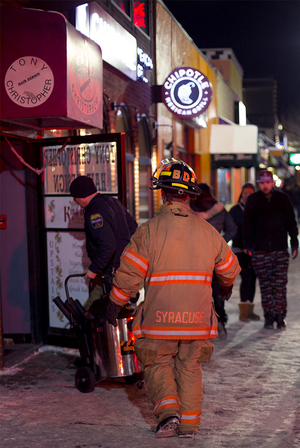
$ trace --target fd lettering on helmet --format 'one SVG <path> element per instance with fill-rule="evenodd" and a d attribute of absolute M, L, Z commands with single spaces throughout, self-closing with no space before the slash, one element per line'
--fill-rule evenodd
<path fill-rule="evenodd" d="M 183 179 L 184 181 L 189 182 L 190 177 L 188 173 L 186 172 L 184 172 Z"/>
<path fill-rule="evenodd" d="M 172 177 L 175 179 L 180 179 L 180 177 L 181 171 L 179 170 L 174 170 L 173 173 Z"/>

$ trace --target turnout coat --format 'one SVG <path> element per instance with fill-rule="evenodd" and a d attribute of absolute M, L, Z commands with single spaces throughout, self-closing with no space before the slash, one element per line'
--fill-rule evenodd
<path fill-rule="evenodd" d="M 153 218 L 139 227 L 121 256 L 121 264 L 115 275 L 113 288 L 109 298 L 118 305 L 125 305 L 134 294 L 144 285 L 145 289 L 145 298 L 137 312 L 133 324 L 133 333 L 138 338 L 143 337 L 161 339 L 200 339 L 217 338 L 217 320 L 212 303 L 212 276 L 214 269 L 220 283 L 225 286 L 231 286 L 240 270 L 237 259 L 221 235 L 209 224 L 204 220 L 194 215 L 187 204 L 179 202 L 169 202 L 161 207 L 157 215 Z"/>

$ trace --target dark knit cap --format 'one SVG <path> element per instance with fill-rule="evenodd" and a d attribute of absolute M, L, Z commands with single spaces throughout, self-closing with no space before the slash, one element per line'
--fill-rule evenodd
<path fill-rule="evenodd" d="M 80 176 L 75 179 L 72 182 L 70 186 L 70 194 L 75 198 L 85 198 L 97 192 L 97 190 L 93 181 L 90 177 L 86 176 Z"/>

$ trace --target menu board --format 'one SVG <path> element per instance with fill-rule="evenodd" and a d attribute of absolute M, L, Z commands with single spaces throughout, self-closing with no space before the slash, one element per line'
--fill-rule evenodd
<path fill-rule="evenodd" d="M 49 311 L 49 323 L 50 327 L 61 328 L 69 328 L 69 322 L 53 301 L 58 295 L 63 302 L 66 302 L 67 296 L 65 289 L 65 281 L 68 276 L 74 274 L 82 274 L 87 269 L 90 264 L 90 260 L 86 254 L 85 243 L 85 233 L 82 231 L 47 231 L 48 279 Z M 79 300 L 83 306 L 88 297 L 88 281 L 81 277 L 71 277 L 67 283 L 69 297 Z"/>
<path fill-rule="evenodd" d="M 84 212 L 82 208 L 77 204 L 71 196 L 44 196 L 44 219 L 46 228 L 65 229 L 84 229 Z"/>
<path fill-rule="evenodd" d="M 69 322 L 53 301 L 57 296 L 64 302 L 68 299 L 65 289 L 65 281 L 70 275 L 81 274 L 87 270 L 91 263 L 86 252 L 86 241 L 84 229 L 84 211 L 74 200 L 70 193 L 69 187 L 72 180 L 82 175 L 90 177 L 93 181 L 97 190 L 101 194 L 109 194 L 122 200 L 126 191 L 125 184 L 125 133 L 116 133 L 112 134 L 95 134 L 65 138 L 46 139 L 37 143 L 40 147 L 41 151 L 43 171 L 43 181 L 44 227 L 46 231 L 47 255 L 49 328 L 64 329 L 69 327 Z M 81 277 L 71 277 L 67 283 L 69 297 L 76 299 L 83 305 L 88 298 L 88 291 L 89 281 Z"/>
<path fill-rule="evenodd" d="M 43 164 L 46 168 L 44 172 L 44 194 L 68 194 L 70 183 L 76 178 L 81 175 L 89 176 L 93 181 L 97 190 L 102 193 L 111 194 L 118 194 L 118 175 L 117 152 L 117 145 L 116 141 L 105 142 L 83 143 L 68 145 L 61 151 L 60 145 L 50 146 L 45 146 L 42 148 Z"/>

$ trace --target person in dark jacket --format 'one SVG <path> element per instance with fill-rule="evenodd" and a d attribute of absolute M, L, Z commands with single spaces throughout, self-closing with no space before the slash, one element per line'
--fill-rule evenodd
<path fill-rule="evenodd" d="M 264 328 L 272 330 L 274 322 L 277 322 L 277 329 L 281 330 L 286 328 L 285 320 L 287 309 L 286 288 L 289 259 L 287 238 L 289 233 L 291 243 L 292 259 L 298 255 L 298 229 L 292 204 L 290 198 L 284 193 L 275 189 L 272 172 L 264 170 L 258 173 L 257 180 L 260 190 L 250 195 L 247 200 L 243 220 L 243 244 L 248 255 L 252 256 L 252 263 L 260 284 L 262 304 L 265 320 Z"/>
<path fill-rule="evenodd" d="M 203 218 L 215 228 L 222 235 L 226 242 L 230 241 L 236 233 L 237 227 L 233 219 L 220 202 L 219 202 L 212 196 L 210 186 L 205 183 L 199 183 L 198 185 L 203 193 L 194 200 L 190 200 L 190 204 L 191 208 L 197 216 Z M 212 288 L 215 310 L 218 316 L 218 334 L 221 339 L 227 339 L 227 333 L 225 325 L 229 319 L 225 310 L 225 303 L 220 294 L 221 287 L 214 272 L 213 277 Z"/>
<path fill-rule="evenodd" d="M 232 240 L 232 250 L 238 258 L 241 269 L 240 276 L 241 274 L 240 292 L 239 315 L 240 320 L 245 322 L 249 320 L 260 320 L 260 316 L 254 313 L 254 299 L 256 287 L 256 275 L 252 265 L 251 258 L 248 254 L 244 252 L 242 232 L 242 224 L 244 211 L 247 199 L 249 195 L 255 192 L 255 186 L 251 183 L 246 183 L 242 186 L 242 190 L 237 204 L 232 207 L 229 212 L 237 226 L 237 230 L 236 234 Z"/>
<path fill-rule="evenodd" d="M 111 196 L 99 194 L 92 179 L 87 176 L 79 176 L 70 184 L 70 192 L 74 199 L 84 210 L 84 223 L 86 238 L 86 245 L 87 253 L 91 261 L 91 263 L 84 277 L 91 280 L 89 297 L 83 306 L 88 310 L 94 301 L 100 298 L 103 293 L 108 293 L 112 286 L 112 278 L 115 271 L 120 266 L 120 258 L 124 249 L 129 242 L 131 236 L 137 228 L 137 224 L 120 201 Z"/>

